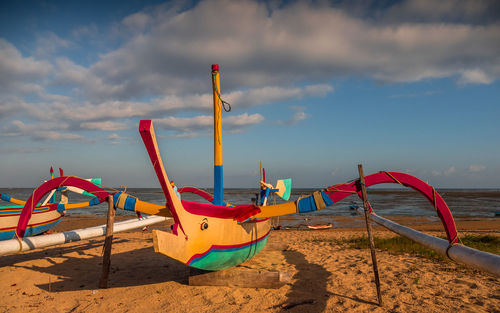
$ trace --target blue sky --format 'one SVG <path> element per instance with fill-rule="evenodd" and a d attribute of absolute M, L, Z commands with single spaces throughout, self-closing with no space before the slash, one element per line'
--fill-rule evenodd
<path fill-rule="evenodd" d="M 153 119 L 168 174 L 178 185 L 213 186 L 212 111 L 210 65 L 220 63 L 223 99 L 231 103 L 233 111 L 223 114 L 224 173 L 225 187 L 258 187 L 258 163 L 262 160 L 271 182 L 280 177 L 292 177 L 295 187 L 321 187 L 343 182 L 357 176 L 357 163 L 363 163 L 366 173 L 384 170 L 408 172 L 437 187 L 500 188 L 500 5 L 494 1 L 433 1 L 427 0 L 381 1 L 207 1 L 1 1 L 0 9 L 0 187 L 35 187 L 47 177 L 49 166 L 62 167 L 66 174 L 84 177 L 102 177 L 106 186 L 159 187 L 137 129 L 140 119 Z"/>

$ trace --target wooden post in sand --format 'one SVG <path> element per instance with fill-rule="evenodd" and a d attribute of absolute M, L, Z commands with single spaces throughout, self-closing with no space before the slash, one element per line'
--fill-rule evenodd
<path fill-rule="evenodd" d="M 99 288 L 107 288 L 108 279 L 110 267 L 110 261 L 112 245 L 113 233 L 113 229 L 115 214 L 115 210 L 113 202 L 113 197 L 110 195 L 107 200 L 108 202 L 108 211 L 107 218 L 106 235 L 104 245 L 103 265 L 101 278 L 99 284 Z"/>
<path fill-rule="evenodd" d="M 377 261 L 375 252 L 373 235 L 372 232 L 371 224 L 369 220 L 370 209 L 370 205 L 367 198 L 367 195 L 363 170 L 362 164 L 358 164 L 358 168 L 360 180 L 360 184 L 362 193 L 364 209 L 364 212 L 370 248 L 371 252 L 372 262 L 375 280 L 378 300 L 380 306 L 384 305 L 383 304 L 381 295 L 380 284 Z"/>

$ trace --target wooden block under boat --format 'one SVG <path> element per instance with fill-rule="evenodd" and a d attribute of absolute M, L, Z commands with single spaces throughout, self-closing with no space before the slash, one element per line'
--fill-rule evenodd
<path fill-rule="evenodd" d="M 232 268 L 213 272 L 200 270 L 192 268 L 190 270 L 189 285 L 194 286 L 223 286 L 232 287 L 255 288 L 277 289 L 291 282 L 292 277 L 291 273 L 275 271 L 268 271 L 245 269 Z"/>

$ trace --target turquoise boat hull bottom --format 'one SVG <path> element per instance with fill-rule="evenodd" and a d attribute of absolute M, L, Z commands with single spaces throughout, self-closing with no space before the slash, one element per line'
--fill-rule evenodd
<path fill-rule="evenodd" d="M 260 252 L 265 246 L 267 242 L 269 233 L 257 241 L 247 244 L 239 246 L 213 246 L 205 253 L 191 260 L 188 265 L 192 267 L 204 270 L 216 271 L 232 267 L 240 264 L 250 259 Z"/>

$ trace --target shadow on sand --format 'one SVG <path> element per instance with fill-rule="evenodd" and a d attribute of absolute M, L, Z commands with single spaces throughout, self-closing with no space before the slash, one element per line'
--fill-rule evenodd
<path fill-rule="evenodd" d="M 284 253 L 287 263 L 295 265 L 297 272 L 293 278 L 296 280 L 291 289 L 287 294 L 287 301 L 280 305 L 282 312 L 296 311 L 299 312 L 324 312 L 330 294 L 327 290 L 327 283 L 331 274 L 325 268 L 318 264 L 310 263 L 306 260 L 305 255 L 299 252 L 287 249 Z"/>
<path fill-rule="evenodd" d="M 304 254 L 293 250 L 289 250 L 284 252 L 287 263 L 295 265 L 297 272 L 293 278 L 296 280 L 291 289 L 287 294 L 287 301 L 277 307 L 281 308 L 280 312 L 323 312 L 326 310 L 327 302 L 331 296 L 347 299 L 366 304 L 377 305 L 377 303 L 365 300 L 360 298 L 355 295 L 350 296 L 328 291 L 327 286 L 331 273 L 326 270 L 323 266 L 317 264 L 311 263 L 307 261 Z"/>
<path fill-rule="evenodd" d="M 53 292 L 97 289 L 102 270 L 102 262 L 101 249 L 103 244 L 103 240 L 91 240 L 84 243 L 69 247 L 57 247 L 19 255 L 3 256 L 0 261 L 0 266 L 9 266 L 28 269 L 42 273 L 50 274 L 58 277 L 57 281 L 53 282 L 45 281 L 35 285 L 44 290 Z M 151 246 L 120 253 L 112 253 L 108 288 L 146 285 L 170 281 L 174 281 L 184 284 L 188 284 L 189 267 L 181 263 L 166 257 L 160 254 L 156 254 Z M 24 261 L 43 259 L 49 262 L 50 266 L 24 265 Z M 125 243 L 129 240 L 115 239 L 113 245 Z M 78 256 L 70 256 L 76 252 Z"/>

